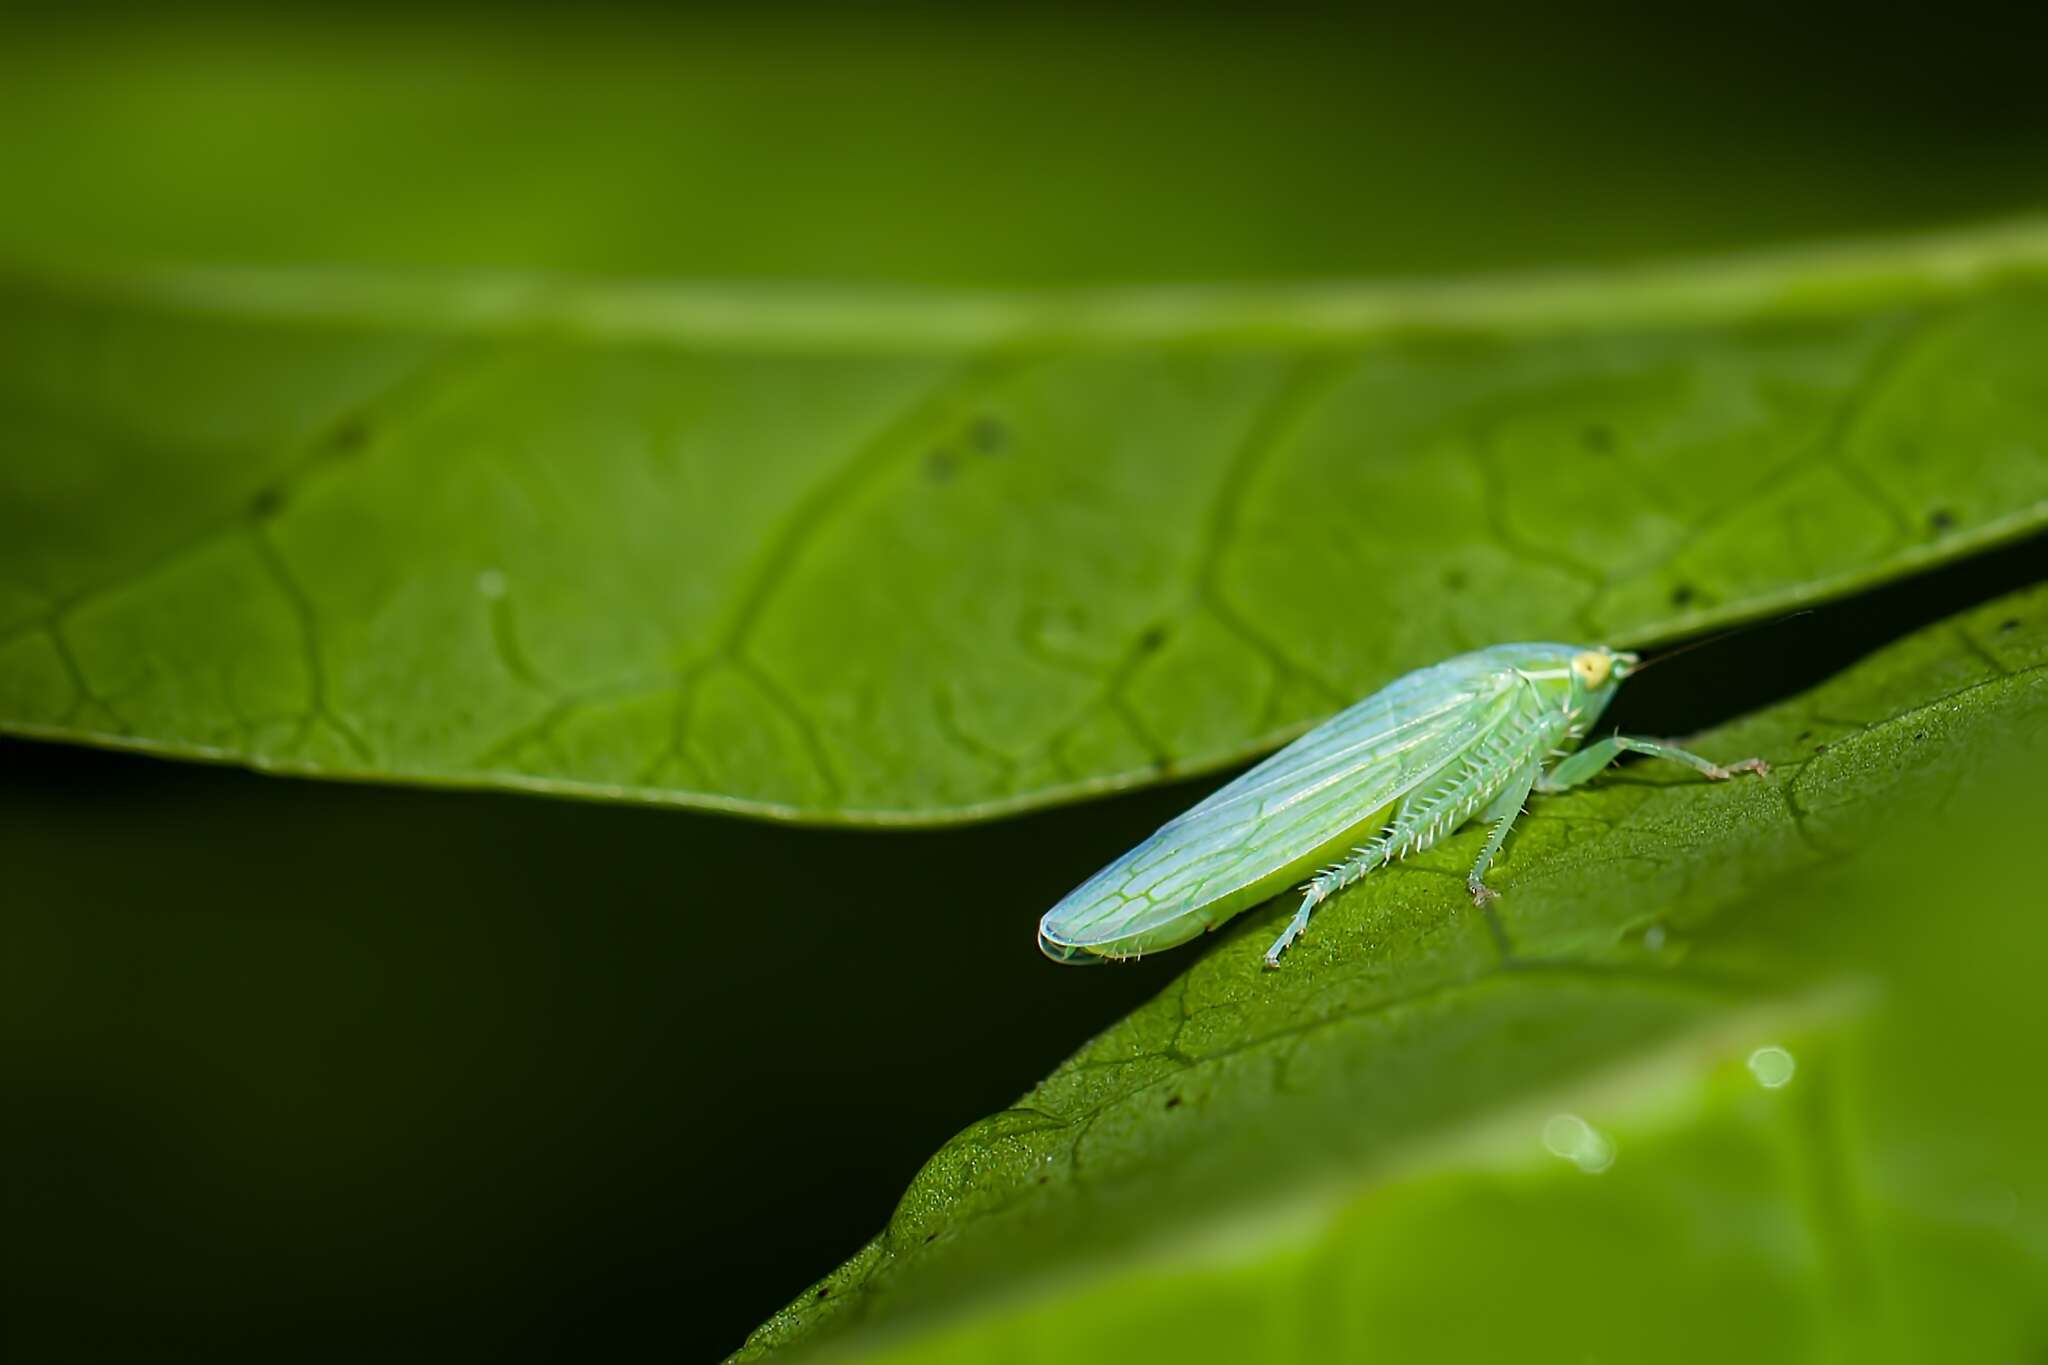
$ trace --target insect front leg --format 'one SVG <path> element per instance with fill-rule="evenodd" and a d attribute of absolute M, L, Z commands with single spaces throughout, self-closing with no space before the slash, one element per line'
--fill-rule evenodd
<path fill-rule="evenodd" d="M 1499 892 L 1485 885 L 1482 877 L 1499 852 L 1514 821 L 1521 812 L 1538 777 L 1538 767 L 1532 764 L 1504 787 L 1480 814 L 1480 819 L 1494 827 L 1468 875 L 1467 888 L 1475 906 L 1484 907 L 1499 897 Z"/>
<path fill-rule="evenodd" d="M 1769 773 L 1769 764 L 1760 758 L 1750 758 L 1725 766 L 1665 742 L 1634 736 L 1614 735 L 1591 744 L 1563 759 L 1538 781 L 1535 790 L 1545 793 L 1559 792 L 1589 780 L 1625 752 L 1634 752 L 1682 763 L 1694 768 L 1712 780 L 1723 780 L 1741 772 Z"/>

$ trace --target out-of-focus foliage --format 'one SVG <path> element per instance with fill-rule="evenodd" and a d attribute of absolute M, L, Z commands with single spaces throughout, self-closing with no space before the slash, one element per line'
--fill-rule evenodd
<path fill-rule="evenodd" d="M 687 7 L 463 5 L 286 6 L 51 6 L 39 17 L 11 13 L 0 53 L 0 160 L 9 174 L 0 250 L 6 258 L 380 266 L 412 271 L 535 270 L 676 278 L 1052 285 L 1411 275 L 1703 251 L 1928 226 L 2039 208 L 2040 134 L 1992 96 L 2033 76 L 2032 52 L 1995 34 L 1969 60 L 1969 87 L 1940 87 L 1920 27 L 1888 53 L 1884 15 L 1862 15 L 1857 47 L 1773 19 L 1767 34 L 1721 10 L 1698 17 L 1613 11 L 1576 27 L 1562 10 L 1312 20 L 1290 15 L 1040 5 Z"/>
<path fill-rule="evenodd" d="M 2048 755 L 2048 589 L 2033 589 L 1912 636 L 1807 694 L 1699 738 L 1698 748 L 1728 758 L 1759 751 L 1777 764 L 1769 778 L 1718 785 L 1637 765 L 1597 788 L 1538 803 L 1502 869 L 1498 937 L 1463 899 L 1461 876 L 1482 831 L 1368 879 L 1327 906 L 1281 972 L 1261 971 L 1261 949 L 1288 906 L 1257 917 L 1015 1104 L 950 1142 L 917 1177 L 885 1233 L 758 1333 L 749 1350 L 835 1340 L 839 1359 L 1281 1360 L 2011 1358 L 2048 1341 L 2048 1102 L 2033 1081 L 2048 1010 L 2038 986 L 2048 934 L 2024 841 L 2039 834 L 2036 780 Z"/>

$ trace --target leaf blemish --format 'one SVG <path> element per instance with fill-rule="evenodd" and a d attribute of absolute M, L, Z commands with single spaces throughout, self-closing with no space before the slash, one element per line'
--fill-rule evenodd
<path fill-rule="evenodd" d="M 1007 427 L 998 419 L 992 416 L 984 415 L 975 419 L 970 430 L 971 441 L 975 449 L 986 456 L 1000 454 L 1007 448 L 1009 436 Z"/>
<path fill-rule="evenodd" d="M 1163 625 L 1154 625 L 1147 628 L 1140 636 L 1137 642 L 1140 652 L 1148 654 L 1156 652 L 1165 644 L 1168 638 L 1168 631 Z"/>
<path fill-rule="evenodd" d="M 331 447 L 336 454 L 351 455 L 359 452 L 369 445 L 371 433 L 368 423 L 360 418 L 350 418 L 338 425 L 332 434 Z"/>
<path fill-rule="evenodd" d="M 273 485 L 258 490 L 250 500 L 249 515 L 258 521 L 274 518 L 284 507 L 287 500 L 282 489 Z"/>
<path fill-rule="evenodd" d="M 951 451 L 941 447 L 931 451 L 926 458 L 926 474 L 933 482 L 942 483 L 949 482 L 957 471 L 957 462 Z"/>
<path fill-rule="evenodd" d="M 1936 508 L 1929 515 L 1929 524 L 1931 529 L 1938 533 L 1947 531 L 1953 528 L 1956 523 L 1953 513 L 1945 509 Z"/>
<path fill-rule="evenodd" d="M 1690 585 L 1681 583 L 1672 589 L 1670 600 L 1674 606 L 1682 608 L 1693 602 L 1697 596 L 1697 590 Z"/>
<path fill-rule="evenodd" d="M 1179 1107 L 1183 1101 L 1182 1096 L 1176 1094 L 1168 1098 L 1165 1104 L 1165 1108 L 1169 1110 Z"/>

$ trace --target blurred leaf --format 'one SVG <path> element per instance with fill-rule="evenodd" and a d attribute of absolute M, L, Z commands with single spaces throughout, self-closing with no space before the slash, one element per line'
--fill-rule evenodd
<path fill-rule="evenodd" d="M 1498 933 L 1463 900 L 1461 880 L 1482 831 L 1372 877 L 1330 903 L 1280 972 L 1261 971 L 1261 951 L 1292 906 L 1277 904 L 1217 944 L 1158 998 L 1097 1038 L 1016 1105 L 962 1132 L 919 1173 L 884 1234 L 759 1331 L 743 1355 L 837 1338 L 840 1358 L 903 1360 L 1620 1360 L 2033 1359 L 2048 1338 L 2048 1104 L 2036 1083 L 2048 936 L 2040 891 L 2012 854 L 2041 830 L 2038 779 L 2048 752 L 2048 586 L 1978 608 L 1896 644 L 1811 692 L 1697 740 L 1716 757 L 1762 752 L 1779 766 L 1769 778 L 1713 785 L 1648 764 L 1533 808 L 1502 870 Z"/>
<path fill-rule="evenodd" d="M 933 294 L 634 286 L 194 269 L 22 272 L 0 293 L 0 729 L 316 775 L 510 787 L 817 820 L 934 821 L 989 814 L 1217 765 L 1270 744 L 1409 667 L 1504 637 L 1644 642 L 1841 592 L 2031 530 L 2048 518 L 2048 411 L 2032 368 L 2048 339 L 2048 233 L 2024 228 L 1874 249 L 1493 284 Z"/>
<path fill-rule="evenodd" d="M 1351 18 L 1088 6 L 392 6 L 198 6 L 48 6 L 10 18 L 0 53 L 0 161 L 9 171 L 0 258 L 571 271 L 674 277 L 1032 285 L 1434 273 L 1725 249 L 1770 241 L 1898 231 L 2037 209 L 2048 128 L 2026 100 L 1984 100 L 1985 90 L 2026 90 L 2036 72 L 2027 46 L 1994 29 L 1968 45 L 1932 44 L 1911 24 L 1888 56 L 1885 15 L 1860 13 L 1854 53 L 1831 32 L 1772 23 L 1768 43 L 1734 16 L 1601 12 L 1587 24 L 1555 9 Z"/>

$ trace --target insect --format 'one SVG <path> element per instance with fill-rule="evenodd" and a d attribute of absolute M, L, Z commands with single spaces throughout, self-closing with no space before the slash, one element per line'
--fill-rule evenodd
<path fill-rule="evenodd" d="M 1426 849 L 1476 817 L 1493 827 L 1465 883 L 1476 906 L 1499 896 L 1482 880 L 1531 793 L 1557 792 L 1585 782 L 1627 751 L 1685 763 L 1715 780 L 1770 768 L 1758 757 L 1723 766 L 1659 740 L 1616 734 L 1576 749 L 1623 681 L 1640 668 L 1640 656 L 1599 646 L 1520 642 L 1482 649 L 1409 673 L 1303 736 L 1170 822 L 1067 895 L 1039 923 L 1040 950 L 1060 962 L 1126 959 L 1186 942 L 1306 877 L 1296 913 L 1265 956 L 1268 969 L 1301 936 L 1316 905 L 1381 866 Z"/>

